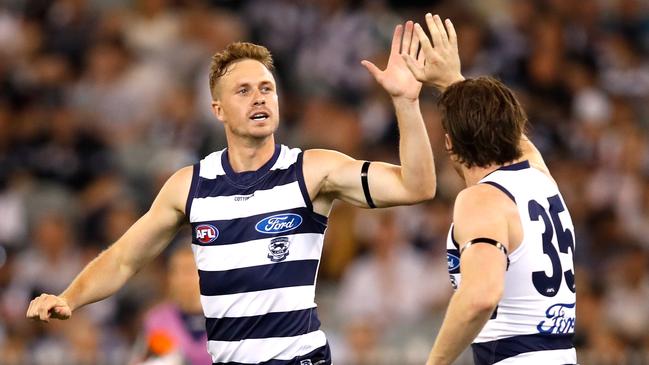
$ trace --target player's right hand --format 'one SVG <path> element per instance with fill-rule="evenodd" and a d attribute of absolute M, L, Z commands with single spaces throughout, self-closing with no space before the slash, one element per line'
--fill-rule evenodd
<path fill-rule="evenodd" d="M 42 294 L 31 301 L 26 314 L 26 317 L 37 321 L 47 322 L 51 319 L 56 319 L 65 320 L 71 317 L 72 311 L 66 300 L 63 298 L 58 296 L 47 294 Z"/>
<path fill-rule="evenodd" d="M 441 19 L 438 15 L 434 16 L 428 13 L 425 18 L 432 39 L 432 43 L 421 26 L 417 23 L 414 28 L 415 34 L 419 40 L 421 49 L 425 57 L 425 62 L 423 65 L 408 54 L 402 55 L 408 67 L 417 80 L 425 84 L 434 86 L 442 90 L 449 86 L 453 83 L 464 79 L 461 73 L 461 67 L 458 48 L 457 36 L 452 22 L 447 18 L 444 25 Z"/>

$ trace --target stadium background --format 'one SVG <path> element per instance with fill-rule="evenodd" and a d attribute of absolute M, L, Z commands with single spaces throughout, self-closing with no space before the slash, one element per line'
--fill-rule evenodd
<path fill-rule="evenodd" d="M 207 71 L 210 55 L 233 40 L 251 40 L 268 46 L 275 56 L 282 117 L 276 140 L 289 145 L 338 149 L 357 158 L 397 161 L 397 132 L 390 101 L 359 63 L 364 57 L 384 66 L 393 25 L 408 18 L 420 21 L 427 10 L 455 20 L 465 76 L 496 75 L 514 88 L 529 113 L 531 137 L 544 154 L 570 208 L 577 232 L 578 316 L 576 341 L 582 364 L 649 364 L 649 2 L 645 0 L 516 0 L 444 1 L 324 0 L 320 1 L 60 0 L 3 0 L 0 4 L 0 360 L 0 364 L 126 364 L 142 333 L 142 319 L 148 307 L 166 298 L 165 254 L 144 270 L 115 297 L 75 313 L 72 321 L 40 325 L 24 319 L 27 303 L 37 292 L 60 292 L 88 260 L 110 244 L 145 211 L 164 180 L 175 170 L 225 145 L 222 126 L 209 114 Z M 332 212 L 317 291 L 319 309 L 337 364 L 421 364 L 425 360 L 450 295 L 444 247 L 453 198 L 463 186 L 447 162 L 439 126 L 434 119 L 434 93 L 425 88 L 421 104 L 436 156 L 439 192 L 432 202 L 402 209 L 368 212 L 339 203 Z M 173 244 L 189 245 L 186 231 Z"/>

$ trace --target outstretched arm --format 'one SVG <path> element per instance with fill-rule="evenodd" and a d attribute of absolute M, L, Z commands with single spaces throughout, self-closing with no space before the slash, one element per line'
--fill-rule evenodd
<path fill-rule="evenodd" d="M 148 262 L 159 254 L 169 243 L 184 220 L 184 208 L 183 203 L 188 194 L 192 173 L 191 166 L 180 170 L 168 180 L 153 203 L 149 211 L 145 214 L 117 241 L 87 265 L 61 295 L 44 294 L 32 300 L 26 313 L 27 318 L 48 322 L 50 318 L 59 319 L 68 319 L 74 310 L 80 307 L 103 299 L 113 294 L 123 286 L 129 278 L 137 272 Z"/>
<path fill-rule="evenodd" d="M 390 94 L 396 113 L 400 134 L 399 154 L 400 152 L 400 166 L 376 161 L 369 166 L 368 175 L 369 192 L 376 207 L 383 207 L 416 203 L 432 198 L 435 194 L 436 180 L 433 156 L 428 136 L 419 107 L 419 95 L 422 84 L 416 80 L 408 69 L 401 55 L 410 54 L 417 60 L 418 48 L 418 40 L 413 34 L 413 22 L 407 22 L 405 26 L 399 25 L 395 28 L 388 64 L 385 70 L 381 70 L 365 59 L 362 63 L 382 87 Z M 319 193 L 346 201 L 363 208 L 368 206 L 361 183 L 361 168 L 364 162 L 353 159 L 341 153 L 327 150 L 309 150 L 305 155 L 305 171 L 309 171 L 307 165 L 317 164 L 318 168 L 323 174 Z M 424 63 L 422 54 L 417 62 Z"/>

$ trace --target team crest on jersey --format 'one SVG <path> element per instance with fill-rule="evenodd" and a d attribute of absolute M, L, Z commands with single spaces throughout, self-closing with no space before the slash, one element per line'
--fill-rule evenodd
<path fill-rule="evenodd" d="M 267 256 L 272 262 L 280 262 L 286 259 L 289 254 L 289 250 L 290 242 L 288 237 L 279 237 L 271 239 L 269 246 L 268 245 L 269 252 Z"/>
<path fill-rule="evenodd" d="M 300 361 L 300 365 L 313 365 L 312 361 L 309 359 L 305 359 L 307 360 L 302 360 Z"/>
<path fill-rule="evenodd" d="M 255 225 L 255 229 L 259 232 L 265 234 L 269 234 L 282 233 L 290 231 L 296 228 L 301 225 L 302 221 L 302 217 L 300 215 L 291 213 L 285 213 L 283 214 L 278 214 L 268 217 L 264 218 Z"/>
<path fill-rule="evenodd" d="M 201 224 L 196 227 L 195 230 L 196 239 L 201 243 L 206 244 L 214 242 L 218 237 L 219 233 L 218 229 L 214 226 L 210 224 Z"/>

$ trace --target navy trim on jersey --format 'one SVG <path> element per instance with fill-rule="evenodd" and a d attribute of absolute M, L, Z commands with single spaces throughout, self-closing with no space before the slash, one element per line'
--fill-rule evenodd
<path fill-rule="evenodd" d="M 496 170 L 499 171 L 517 171 L 525 169 L 530 168 L 530 166 L 529 161 L 525 160 L 514 164 L 503 166 L 502 166 Z"/>
<path fill-rule="evenodd" d="M 495 182 L 491 181 L 483 181 L 482 183 L 491 185 L 500 190 L 505 194 L 515 203 L 516 203 L 516 199 L 515 198 L 506 188 L 499 184 Z"/>
<path fill-rule="evenodd" d="M 187 199 L 185 209 L 185 215 L 188 221 L 190 220 L 190 213 L 193 199 L 197 189 L 197 185 L 199 185 L 199 181 L 200 179 L 199 175 L 200 171 L 200 162 L 193 165 L 192 177 L 190 184 L 190 188 Z"/>
<path fill-rule="evenodd" d="M 311 360 L 312 365 L 332 365 L 331 356 L 329 344 L 327 343 L 325 346 L 318 348 L 307 354 L 300 356 L 294 358 L 289 360 L 271 360 L 264 362 L 259 363 L 255 365 L 299 365 L 302 360 Z M 248 363 L 232 362 L 221 362 L 217 363 L 213 363 L 212 365 L 253 365 Z"/>
<path fill-rule="evenodd" d="M 292 183 L 297 180 L 294 175 L 295 163 L 287 169 L 282 170 L 280 169 L 269 171 L 262 176 L 253 184 L 249 186 L 243 186 L 231 183 L 229 178 L 224 181 L 217 179 L 211 179 L 201 178 L 202 181 L 201 186 L 196 193 L 195 198 L 218 197 L 240 195 L 248 195 L 260 190 L 268 190 L 275 187 Z"/>
<path fill-rule="evenodd" d="M 327 218 L 312 211 L 305 207 L 300 207 L 291 209 L 275 211 L 242 218 L 222 220 L 192 222 L 192 243 L 197 245 L 204 246 L 224 245 L 240 243 L 258 239 L 263 239 L 305 233 L 316 233 L 323 234 L 327 227 Z M 302 223 L 293 230 L 279 233 L 268 234 L 259 232 L 255 229 L 257 223 L 266 218 L 275 215 L 287 214 L 290 213 L 302 216 Z M 209 224 L 218 229 L 219 235 L 213 242 L 205 244 L 200 242 L 196 237 L 196 227 L 203 224 Z"/>
<path fill-rule="evenodd" d="M 300 286 L 314 285 L 316 275 L 318 268 L 319 260 L 301 260 L 299 261 L 289 261 L 236 269 L 220 271 L 206 271 L 198 270 L 200 282 L 200 293 L 205 296 L 224 295 L 241 293 L 280 288 Z"/>
<path fill-rule="evenodd" d="M 265 176 L 265 175 L 276 162 L 281 152 L 281 145 L 276 144 L 272 157 L 262 166 L 258 169 L 253 171 L 235 172 L 230 164 L 228 156 L 228 149 L 225 149 L 221 156 L 221 163 L 226 177 L 232 184 L 243 187 L 247 187 L 256 184 L 259 180 Z"/>
<path fill-rule="evenodd" d="M 572 340 L 573 335 L 552 335 L 532 334 L 528 335 L 515 336 L 493 341 L 472 344 L 475 365 L 490 365 L 511 357 L 524 353 L 547 350 L 557 350 L 570 349 L 574 347 Z"/>
<path fill-rule="evenodd" d="M 311 210 L 313 210 L 312 202 L 307 189 L 304 177 L 303 168 L 303 162 L 304 152 L 300 152 L 298 156 L 295 164 L 296 168 L 295 172 L 302 195 L 305 203 L 307 207 Z"/>
<path fill-rule="evenodd" d="M 285 312 L 274 312 L 256 316 L 229 318 L 206 318 L 206 327 L 208 335 L 208 339 L 214 341 L 237 341 L 247 339 L 261 339 L 275 337 L 293 337 L 309 333 L 320 329 L 320 322 L 318 318 L 316 308 L 315 308 Z"/>

